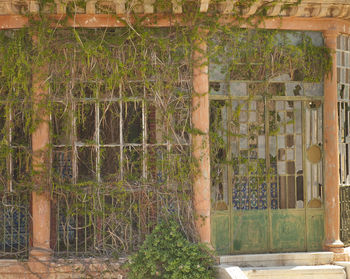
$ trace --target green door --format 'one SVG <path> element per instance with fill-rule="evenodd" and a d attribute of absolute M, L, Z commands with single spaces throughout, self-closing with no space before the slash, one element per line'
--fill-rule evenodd
<path fill-rule="evenodd" d="M 301 97 L 264 97 L 232 99 L 232 98 L 217 100 L 211 99 L 211 169 L 213 205 L 212 212 L 212 241 L 219 254 L 258 253 L 272 252 L 321 250 L 324 236 L 323 210 L 322 151 L 322 98 Z"/>

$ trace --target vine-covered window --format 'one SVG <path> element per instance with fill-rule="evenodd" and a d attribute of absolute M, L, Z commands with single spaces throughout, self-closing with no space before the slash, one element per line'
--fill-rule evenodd
<path fill-rule="evenodd" d="M 55 51 L 65 58 L 63 62 L 59 59 L 53 61 L 50 67 L 52 71 L 50 91 L 51 108 L 52 171 L 54 197 L 52 211 L 51 245 L 58 255 L 85 254 L 102 254 L 135 249 L 163 214 L 184 210 L 185 200 L 178 201 L 179 197 L 184 195 L 188 198 L 191 182 L 190 129 L 190 99 L 191 85 L 187 54 L 181 53 L 181 38 L 168 30 L 158 29 L 157 32 L 145 29 L 146 41 L 131 29 L 108 29 L 106 30 L 78 30 L 75 34 L 65 31 L 57 31 L 59 40 L 69 36 L 68 44 L 61 43 L 56 45 Z M 63 80 L 62 75 L 69 75 Z M 179 44 L 177 48 L 169 47 Z"/>
<path fill-rule="evenodd" d="M 26 125 L 26 115 L 23 111 L 23 105 L 20 100 L 12 101 L 2 99 L 0 106 L 0 119 L 1 143 L 0 150 L 1 154 L 0 167 L 0 197 L 1 201 L 0 206 L 0 257 L 15 258 L 26 256 L 28 251 L 29 229 L 29 196 L 31 185 L 31 150 L 29 131 Z M 2 94 L 3 99 L 7 94 Z"/>
<path fill-rule="evenodd" d="M 31 48 L 29 36 L 25 32 L 19 31 L 8 31 L 0 31 L 0 55 L 1 59 L 0 68 L 0 258 L 20 258 L 27 257 L 30 237 L 30 194 L 32 187 L 32 175 L 31 128 L 33 124 L 31 120 L 32 109 L 30 85 L 31 83 L 31 75 L 29 65 L 30 57 L 24 54 L 26 50 Z"/>

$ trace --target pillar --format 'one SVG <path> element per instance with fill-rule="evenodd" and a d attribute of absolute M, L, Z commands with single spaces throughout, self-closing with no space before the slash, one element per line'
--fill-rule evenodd
<path fill-rule="evenodd" d="M 196 228 L 200 238 L 201 242 L 210 244 L 210 209 L 211 205 L 210 198 L 210 178 L 209 133 L 209 97 L 208 60 L 206 55 L 207 45 L 204 38 L 206 38 L 206 32 L 200 31 L 199 32 L 203 33 L 201 37 L 195 41 L 195 49 L 193 55 L 193 86 L 192 109 L 192 124 L 195 132 L 192 136 L 192 148 L 193 156 L 198 164 L 198 170 L 193 182 L 193 199 L 196 218 Z"/>
<path fill-rule="evenodd" d="M 336 49 L 338 33 L 333 31 L 325 31 L 324 34 L 325 44 L 332 52 L 332 71 L 325 77 L 324 84 L 324 162 L 325 166 L 324 175 L 325 183 L 324 187 L 325 201 L 325 249 L 335 252 L 343 252 L 344 245 L 340 240 L 340 214 L 339 191 L 339 174 L 338 127 L 337 98 L 337 76 Z"/>
<path fill-rule="evenodd" d="M 35 260 L 44 261 L 48 259 L 52 253 L 50 247 L 50 204 L 49 171 L 49 113 L 47 109 L 48 92 L 45 80 L 45 67 L 38 65 L 33 65 L 33 83 L 32 87 L 33 93 L 33 101 L 34 109 L 33 118 L 35 129 L 32 135 L 32 150 L 33 154 L 32 161 L 34 174 L 33 175 L 34 188 L 32 194 L 32 248 L 30 252 L 30 259 Z M 35 37 L 33 39 L 34 43 L 38 43 Z"/>

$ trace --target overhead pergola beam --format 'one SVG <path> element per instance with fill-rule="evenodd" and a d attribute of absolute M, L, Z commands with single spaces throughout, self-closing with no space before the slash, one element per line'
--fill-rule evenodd
<path fill-rule="evenodd" d="M 317 18 L 333 18 L 350 19 L 350 0 L 303 0 L 299 3 L 295 0 L 284 0 L 277 2 L 273 0 L 258 0 L 249 5 L 241 11 L 236 10 L 241 8 L 236 5 L 238 0 L 223 0 L 215 2 L 208 0 L 198 0 L 199 10 L 202 14 L 208 12 L 210 4 L 223 15 L 229 15 L 236 12 L 242 12 L 242 17 L 251 17 L 263 6 L 267 7 L 267 14 L 271 16 Z M 127 0 L 107 0 L 102 3 L 113 8 L 118 15 L 127 15 L 131 12 L 141 14 L 158 14 L 161 12 L 156 10 L 155 4 L 156 0 L 141 0 L 143 1 L 134 0 L 127 3 Z M 38 13 L 40 6 L 38 0 L 31 0 L 21 1 L 19 6 L 17 0 L 0 0 L 0 16 L 5 15 L 21 15 L 24 11 L 33 14 Z M 96 16 L 100 14 L 98 8 L 100 4 L 98 0 L 86 0 L 86 8 L 77 7 L 77 15 L 83 14 Z M 188 2 L 181 0 L 168 0 L 172 5 L 171 9 L 173 14 L 182 14 Z M 66 13 L 67 4 L 75 0 L 54 0 L 55 10 L 54 14 L 61 15 Z M 291 5 L 286 8 L 285 4 Z"/>

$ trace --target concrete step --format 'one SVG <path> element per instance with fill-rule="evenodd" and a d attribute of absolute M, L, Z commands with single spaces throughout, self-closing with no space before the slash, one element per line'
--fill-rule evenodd
<path fill-rule="evenodd" d="M 286 266 L 264 267 L 242 267 L 232 266 L 223 264 L 218 266 L 218 279 L 297 279 L 346 279 L 346 275 L 344 267 L 333 265 L 302 266 Z"/>
<path fill-rule="evenodd" d="M 233 255 L 225 256 L 219 256 L 219 264 L 227 264 L 232 266 L 249 267 L 258 267 L 281 266 L 302 266 L 325 265 L 333 263 L 334 254 L 331 252 L 299 252 L 297 253 L 282 253 L 260 254 Z"/>

